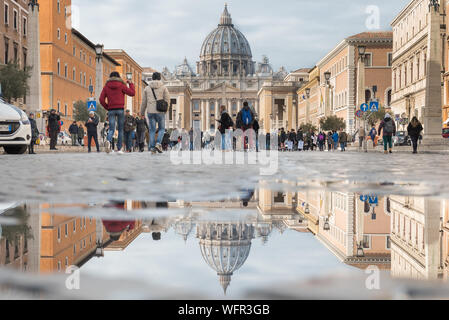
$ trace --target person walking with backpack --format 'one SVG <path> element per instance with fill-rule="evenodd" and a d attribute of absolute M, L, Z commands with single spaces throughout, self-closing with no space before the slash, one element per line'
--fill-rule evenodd
<path fill-rule="evenodd" d="M 231 150 L 232 149 L 231 138 L 231 131 L 234 127 L 234 123 L 232 119 L 228 113 L 226 109 L 226 106 L 221 106 L 220 108 L 221 116 L 219 121 L 218 121 L 220 125 L 219 125 L 218 129 L 221 135 L 222 146 L 222 150 L 227 151 Z"/>
<path fill-rule="evenodd" d="M 253 129 L 254 122 L 255 120 L 255 116 L 250 107 L 247 101 L 245 101 L 242 110 L 240 110 L 237 116 L 236 123 L 236 125 L 237 129 L 241 129 L 244 133 L 248 130 Z M 252 132 L 248 136 L 248 143 L 246 137 L 244 140 L 244 148 L 248 150 L 248 144 L 251 148 L 255 147 L 255 135 L 254 137 Z"/>
<path fill-rule="evenodd" d="M 318 139 L 319 149 L 321 152 L 324 151 L 325 142 L 326 138 L 324 133 L 322 132 L 321 131 L 318 135 Z"/>
<path fill-rule="evenodd" d="M 375 127 L 373 124 L 371 131 L 370 129 L 369 135 L 370 137 L 373 142 L 373 146 L 374 148 L 376 147 L 376 143 L 377 131 L 375 128 Z"/>
<path fill-rule="evenodd" d="M 380 123 L 378 130 L 379 135 L 383 133 L 384 152 L 385 154 L 392 153 L 393 144 L 392 139 L 393 137 L 396 133 L 396 126 L 390 114 L 388 112 L 385 116 L 384 120 Z"/>
<path fill-rule="evenodd" d="M 97 152 L 101 152 L 100 151 L 98 140 L 98 132 L 97 128 L 99 123 L 99 119 L 98 118 L 92 110 L 89 114 L 89 118 L 86 122 L 85 125 L 87 129 L 88 143 L 88 153 L 91 153 L 91 143 L 93 137 L 96 146 Z"/>
<path fill-rule="evenodd" d="M 421 132 L 423 131 L 423 127 L 422 125 L 416 117 L 413 117 L 413 118 L 407 128 L 408 134 L 412 141 L 413 150 L 413 154 L 417 154 L 418 144 L 419 138 L 420 140 Z"/>
<path fill-rule="evenodd" d="M 123 153 L 122 148 L 125 118 L 124 116 L 125 102 L 125 96 L 135 97 L 135 88 L 133 83 L 129 80 L 125 83 L 121 78 L 119 72 L 112 72 L 108 81 L 102 91 L 100 97 L 100 103 L 108 112 L 109 127 L 106 145 L 106 152 L 109 153 L 112 151 L 111 146 L 112 141 L 117 125 L 118 129 L 118 140 L 117 145 L 118 153 Z"/>
<path fill-rule="evenodd" d="M 332 133 L 330 130 L 327 135 L 327 140 L 328 150 L 329 152 L 332 151 L 333 147 L 333 140 Z"/>
<path fill-rule="evenodd" d="M 162 141 L 165 131 L 165 119 L 169 104 L 170 104 L 170 98 L 168 89 L 161 80 L 161 74 L 157 72 L 152 74 L 152 80 L 144 90 L 141 108 L 141 115 L 145 116 L 147 113 L 149 124 L 149 150 L 152 154 L 159 153 L 163 153 Z M 156 124 L 160 133 L 156 139 Z"/>
<path fill-rule="evenodd" d="M 125 120 L 124 129 L 124 137 L 126 149 L 127 152 L 132 152 L 132 148 L 133 144 L 132 143 L 133 138 L 132 140 L 133 133 L 136 128 L 136 119 L 130 114 L 130 110 L 126 110 Z"/>
<path fill-rule="evenodd" d="M 345 132 L 342 128 L 339 134 L 339 140 L 341 151 L 341 152 L 345 152 L 346 150 L 346 144 L 348 140 L 348 136 L 346 132 Z"/>

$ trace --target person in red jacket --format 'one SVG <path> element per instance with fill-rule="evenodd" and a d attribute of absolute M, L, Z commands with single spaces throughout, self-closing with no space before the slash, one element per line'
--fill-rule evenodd
<path fill-rule="evenodd" d="M 121 153 L 124 131 L 124 118 L 125 96 L 126 95 L 133 97 L 135 96 L 135 89 L 134 84 L 130 81 L 124 82 L 121 78 L 119 72 L 112 72 L 109 79 L 104 87 L 100 96 L 100 104 L 108 111 L 109 127 L 106 144 L 106 152 L 111 153 L 111 144 L 116 127 L 116 122 L 117 120 L 118 132 L 118 138 L 117 147 L 120 153 Z"/>

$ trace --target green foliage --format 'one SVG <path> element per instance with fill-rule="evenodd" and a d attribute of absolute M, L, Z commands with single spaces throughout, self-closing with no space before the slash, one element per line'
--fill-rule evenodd
<path fill-rule="evenodd" d="M 85 122 L 89 119 L 89 114 L 87 110 L 87 101 L 84 101 L 80 100 L 74 103 L 74 120 L 77 121 Z M 106 118 L 107 112 L 106 110 L 97 103 L 97 110 L 96 115 L 100 118 L 100 122 L 104 122 Z"/>
<path fill-rule="evenodd" d="M 312 130 L 313 132 L 317 132 L 318 130 L 318 128 L 312 124 L 310 123 L 303 123 L 300 125 L 300 129 L 305 133 L 307 133 L 311 131 Z"/>
<path fill-rule="evenodd" d="M 29 214 L 26 207 L 18 207 L 13 209 L 7 210 L 2 216 L 10 218 L 17 220 L 17 224 L 11 225 L 6 225 L 2 226 L 2 237 L 13 243 L 17 241 L 20 236 L 24 236 L 27 240 L 32 238 L 31 228 L 28 224 Z"/>
<path fill-rule="evenodd" d="M 386 114 L 386 111 L 384 107 L 382 105 L 379 110 L 380 111 L 369 113 L 368 114 L 369 117 L 367 121 L 370 126 L 372 126 L 376 125 L 379 121 L 383 120 Z"/>
<path fill-rule="evenodd" d="M 28 81 L 31 75 L 31 67 L 27 67 L 22 70 L 17 63 L 9 63 L 0 68 L 0 82 L 2 90 L 2 95 L 5 100 L 9 103 L 11 103 L 13 99 L 24 98 L 29 90 Z"/>
<path fill-rule="evenodd" d="M 343 119 L 338 117 L 334 115 L 328 117 L 320 119 L 320 125 L 322 130 L 327 131 L 338 131 L 341 129 L 345 129 L 346 127 L 346 123 Z"/>

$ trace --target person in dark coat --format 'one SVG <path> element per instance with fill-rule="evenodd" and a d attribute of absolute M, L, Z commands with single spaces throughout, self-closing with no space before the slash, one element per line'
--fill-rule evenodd
<path fill-rule="evenodd" d="M 124 125 L 124 136 L 126 151 L 128 152 L 132 152 L 132 137 L 133 133 L 136 128 L 136 119 L 130 114 L 130 110 L 126 110 L 125 120 Z"/>
<path fill-rule="evenodd" d="M 98 136 L 97 129 L 99 123 L 99 119 L 98 118 L 92 110 L 89 114 L 89 118 L 86 122 L 85 125 L 87 129 L 88 143 L 88 151 L 90 154 L 91 150 L 91 142 L 92 138 L 93 138 L 96 145 L 97 152 L 101 152 L 100 151 L 98 140 Z"/>
<path fill-rule="evenodd" d="M 408 134 L 412 141 L 413 149 L 413 154 L 417 154 L 418 142 L 419 139 L 423 130 L 423 126 L 422 125 L 416 117 L 413 117 L 413 118 L 407 128 Z"/>
<path fill-rule="evenodd" d="M 39 136 L 39 130 L 38 130 L 36 122 L 34 118 L 34 114 L 30 112 L 29 119 L 31 127 L 31 135 L 32 133 L 31 141 L 29 147 L 29 154 L 36 154 L 34 151 L 34 146 Z"/>
<path fill-rule="evenodd" d="M 69 132 L 71 136 L 72 142 L 72 146 L 75 146 L 77 144 L 78 136 L 78 126 L 76 121 L 75 121 L 70 125 L 69 130 Z"/>
<path fill-rule="evenodd" d="M 78 128 L 78 141 L 80 146 L 83 146 L 84 144 L 84 140 L 85 132 L 83 127 L 81 123 Z"/>
<path fill-rule="evenodd" d="M 231 135 L 226 133 L 228 130 L 232 130 L 234 125 L 234 123 L 232 119 L 228 113 L 225 106 L 221 106 L 220 108 L 221 114 L 220 120 L 218 121 L 220 124 L 218 128 L 219 131 L 221 135 L 222 146 L 222 150 L 227 150 L 227 151 L 231 149 Z"/>
<path fill-rule="evenodd" d="M 50 150 L 57 150 L 56 146 L 57 142 L 58 135 L 60 131 L 60 115 L 55 111 L 57 110 L 52 109 L 49 116 L 48 117 L 48 128 L 50 139 Z"/>
<path fill-rule="evenodd" d="M 237 115 L 236 122 L 236 128 L 241 129 L 244 133 L 248 130 L 254 130 L 254 124 L 256 120 L 256 116 L 253 111 L 249 106 L 248 102 L 245 101 L 242 108 Z M 248 147 L 256 149 L 256 141 L 255 132 L 250 131 L 249 135 L 244 139 L 244 149 L 247 151 Z"/>
<path fill-rule="evenodd" d="M 140 115 L 142 116 L 136 118 L 136 134 L 137 142 L 139 149 L 140 152 L 144 152 L 145 144 L 145 134 L 149 129 L 148 124 L 144 115 Z"/>

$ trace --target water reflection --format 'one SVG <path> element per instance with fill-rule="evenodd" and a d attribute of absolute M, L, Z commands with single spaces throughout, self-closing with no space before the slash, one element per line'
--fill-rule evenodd
<path fill-rule="evenodd" d="M 205 265 L 217 275 L 217 279 L 225 295 L 232 287 L 232 283 L 239 280 L 239 270 L 243 270 L 252 250 L 254 240 L 259 239 L 263 246 L 256 249 L 270 251 L 270 237 L 275 229 L 281 235 L 286 231 L 312 234 L 318 242 L 343 263 L 355 270 L 375 266 L 390 273 L 393 278 L 432 279 L 447 277 L 449 256 L 449 209 L 446 201 L 410 196 L 387 196 L 379 197 L 373 194 L 346 193 L 323 190 L 300 190 L 274 191 L 262 184 L 259 190 L 242 189 L 240 198 L 212 202 L 180 200 L 169 202 L 112 201 L 99 204 L 23 204 L 0 210 L 1 237 L 0 242 L 0 265 L 20 271 L 47 273 L 63 273 L 68 266 L 75 265 L 81 268 L 95 258 L 103 258 L 110 251 L 124 251 L 143 234 L 151 234 L 152 241 L 163 241 L 166 234 L 171 230 L 177 235 L 180 243 L 195 240 Z M 122 213 L 118 219 L 95 215 L 95 208 L 116 210 Z M 80 215 L 70 216 L 57 212 L 68 208 L 79 210 Z M 137 214 L 150 209 L 158 209 L 146 215 Z M 170 210 L 179 210 L 179 214 L 164 214 Z M 284 259 L 294 259 L 287 255 Z M 12 218 L 16 224 L 10 224 Z"/>

